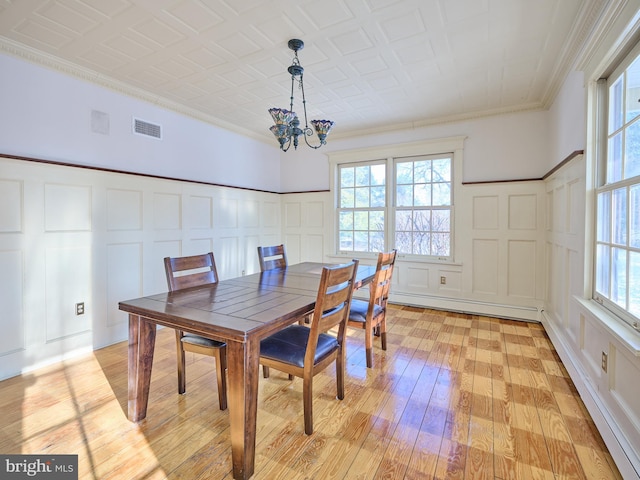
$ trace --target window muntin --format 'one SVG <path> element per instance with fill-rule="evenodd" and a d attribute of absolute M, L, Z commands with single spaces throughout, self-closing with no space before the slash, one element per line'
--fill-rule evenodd
<path fill-rule="evenodd" d="M 604 174 L 597 190 L 594 298 L 634 326 L 640 324 L 640 101 L 640 47 L 635 49 L 607 81 L 607 119 L 603 135 L 607 146 L 606 153 L 599 161 L 599 168 Z"/>
<path fill-rule="evenodd" d="M 451 170 L 452 156 L 415 159 L 395 159 L 395 246 L 399 253 L 445 257 L 449 257 L 451 253 L 451 207 L 452 203 Z"/>
<path fill-rule="evenodd" d="M 443 260 L 452 258 L 453 154 L 448 153 L 440 155 L 394 158 L 358 163 L 338 164 L 338 251 L 342 253 L 353 252 L 376 252 L 397 248 L 400 254 L 434 257 Z"/>
<path fill-rule="evenodd" d="M 384 235 L 386 212 L 386 168 L 385 163 L 378 162 L 370 164 L 341 165 L 339 169 L 339 195 L 338 218 L 339 251 L 359 251 L 370 252 L 381 251 L 385 249 Z"/>

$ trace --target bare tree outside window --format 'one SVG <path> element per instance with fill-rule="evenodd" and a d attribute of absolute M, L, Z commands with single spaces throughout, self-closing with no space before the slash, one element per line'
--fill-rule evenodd
<path fill-rule="evenodd" d="M 338 247 L 339 252 L 377 252 L 395 248 L 401 253 L 413 255 L 437 257 L 441 259 L 451 257 L 452 219 L 452 168 L 453 154 L 390 159 L 354 164 L 339 164 Z M 386 179 L 387 171 L 394 172 L 392 178 Z"/>
<path fill-rule="evenodd" d="M 396 186 L 395 247 L 401 253 L 442 257 L 450 257 L 451 232 L 450 209 L 452 204 L 451 197 L 451 156 L 436 158 L 414 160 L 401 159 L 396 161 Z"/>
<path fill-rule="evenodd" d="M 339 251 L 345 251 L 375 252 L 384 250 L 384 240 L 386 197 L 386 168 L 384 163 L 375 163 L 355 166 L 344 166 L 340 168 L 340 182 L 339 189 L 340 193 L 339 208 Z"/>

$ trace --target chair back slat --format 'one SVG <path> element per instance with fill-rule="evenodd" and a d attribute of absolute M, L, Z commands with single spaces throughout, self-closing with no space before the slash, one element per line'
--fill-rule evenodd
<path fill-rule="evenodd" d="M 218 276 L 213 253 L 210 252 L 206 254 L 182 257 L 168 257 L 164 258 L 165 270 L 168 286 L 170 291 L 179 290 L 192 287 L 218 283 Z"/>
<path fill-rule="evenodd" d="M 338 343 L 343 343 L 356 274 L 359 260 L 354 260 L 350 263 L 333 267 L 324 267 L 313 313 L 310 324 L 310 331 L 305 360 L 305 368 L 312 366 L 318 339 L 318 335 L 338 326 Z"/>
<path fill-rule="evenodd" d="M 385 253 L 386 252 L 379 253 L 378 258 L 375 275 L 373 280 L 369 287 L 370 297 L 370 304 L 369 308 L 373 310 L 373 305 L 376 304 L 384 308 L 386 307 L 389 294 L 394 267 L 397 254 L 397 250 L 393 249 L 391 252 Z"/>
<path fill-rule="evenodd" d="M 257 247 L 261 271 L 265 271 L 275 269 L 287 267 L 287 260 L 285 248 L 283 244 L 279 245 L 271 246 L 261 246 Z"/>

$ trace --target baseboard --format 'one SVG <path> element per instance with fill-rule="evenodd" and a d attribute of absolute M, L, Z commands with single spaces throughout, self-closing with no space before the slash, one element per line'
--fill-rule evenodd
<path fill-rule="evenodd" d="M 401 293 L 393 292 L 390 295 L 389 301 L 393 303 L 433 309 L 464 313 L 489 316 L 501 318 L 539 322 L 540 318 L 540 310 L 534 306 L 519 306 L 485 302 L 478 301 L 470 299 L 463 299 L 430 295 L 425 295 Z"/>
<path fill-rule="evenodd" d="M 570 348 L 565 344 L 563 335 L 556 329 L 553 321 L 548 316 L 544 310 L 541 315 L 541 321 L 556 350 L 569 374 L 606 445 L 623 478 L 627 480 L 640 480 L 640 459 L 635 450 L 627 440 L 615 421 L 609 413 L 606 405 L 588 380 L 588 376 L 579 363 L 575 362 Z"/>

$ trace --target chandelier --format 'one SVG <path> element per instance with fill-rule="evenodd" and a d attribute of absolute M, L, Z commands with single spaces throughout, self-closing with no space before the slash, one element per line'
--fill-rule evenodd
<path fill-rule="evenodd" d="M 328 134 L 333 126 L 334 122 L 329 120 L 310 120 L 318 137 L 320 144 L 316 146 L 310 144 L 307 138 L 313 135 L 313 131 L 309 126 L 307 119 L 306 102 L 303 81 L 303 74 L 304 70 L 299 61 L 298 56 L 298 51 L 304 47 L 303 41 L 298 39 L 290 39 L 287 46 L 294 51 L 294 57 L 291 64 L 287 69 L 291 76 L 291 90 L 290 105 L 289 109 L 275 108 L 268 109 L 271 115 L 275 124 L 269 128 L 279 142 L 280 149 L 286 152 L 292 144 L 296 150 L 299 143 L 298 137 L 302 136 L 305 142 L 309 147 L 317 149 L 326 144 L 326 138 Z M 300 128 L 300 121 L 297 115 L 293 110 L 294 98 L 294 87 L 297 82 L 301 92 L 305 123 L 304 128 Z"/>

